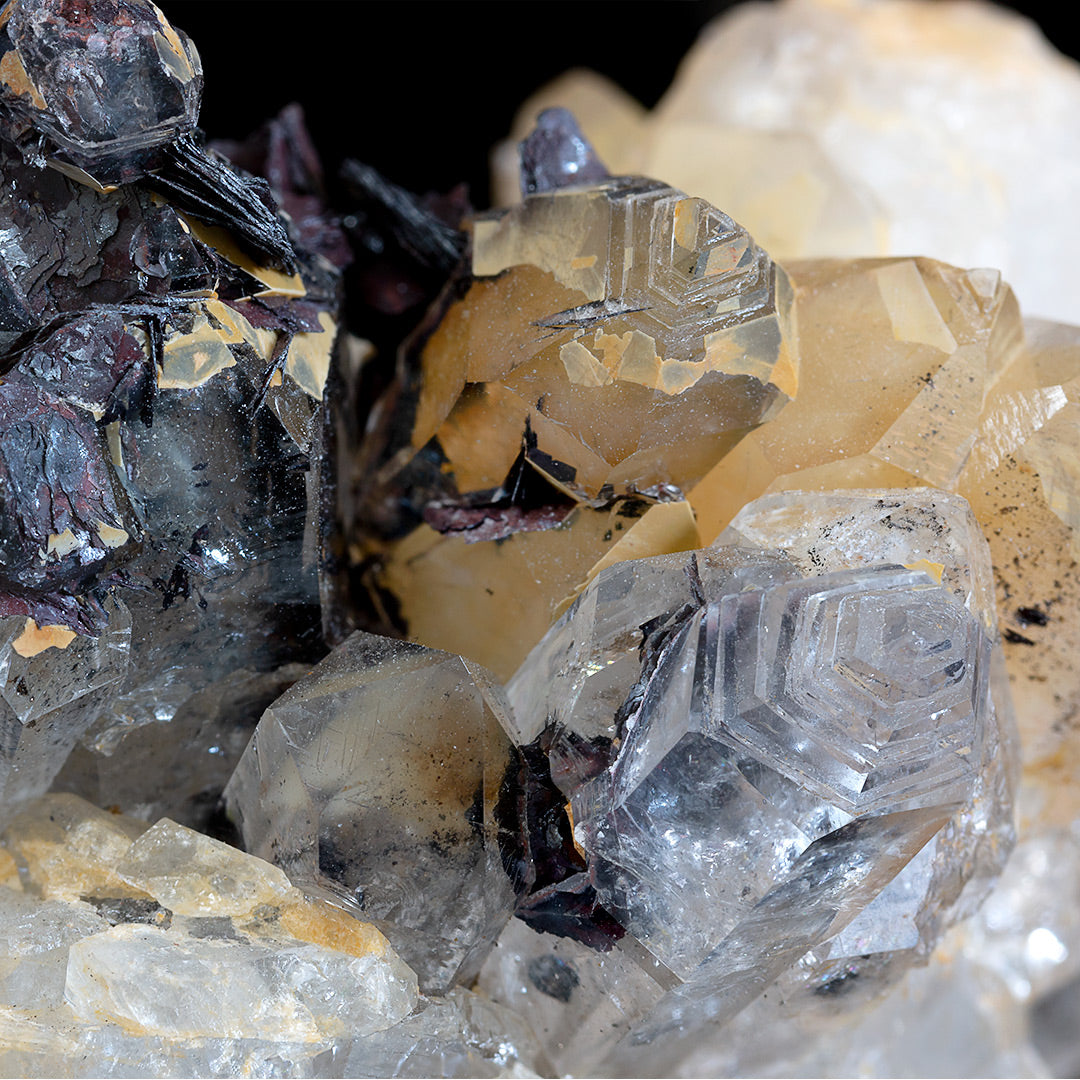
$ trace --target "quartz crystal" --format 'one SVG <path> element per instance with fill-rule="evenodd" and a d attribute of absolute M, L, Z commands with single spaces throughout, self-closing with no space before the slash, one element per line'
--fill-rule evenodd
<path fill-rule="evenodd" d="M 373 463 L 377 441 L 370 438 L 358 460 L 360 499 L 352 531 L 371 538 L 360 553 L 373 569 L 373 592 L 390 592 L 409 634 L 428 644 L 472 655 L 506 677 L 557 612 L 635 519 L 642 518 L 637 555 L 696 546 L 697 536 L 682 494 L 753 428 L 770 417 L 797 392 L 798 373 L 787 276 L 739 225 L 707 203 L 649 179 L 620 177 L 591 184 L 537 188 L 518 209 L 479 217 L 473 222 L 471 280 L 461 299 L 452 300 L 418 350 L 414 390 L 402 381 L 385 404 L 386 443 Z M 470 586 L 468 638 L 430 602 L 431 592 L 482 577 L 491 600 Z M 505 576 L 524 572 L 536 582 L 534 598 L 498 587 Z M 555 153 L 542 127 L 524 152 L 530 161 Z M 522 606 L 521 632 L 508 637 L 504 620 L 506 602 Z M 570 139 L 566 153 L 578 155 L 580 142 Z"/>
<path fill-rule="evenodd" d="M 922 253 L 962 266 L 999 268 L 1016 288 L 1030 313 L 1075 323 L 1080 315 L 1073 290 L 1059 269 L 1080 234 L 1073 215 L 1062 212 L 1048 228 L 1046 207 L 1065 207 L 1080 170 L 1080 147 L 1071 118 L 1080 102 L 1080 69 L 1052 48 L 1029 21 L 991 4 L 939 4 L 909 0 L 871 5 L 852 0 L 786 0 L 738 5 L 708 26 L 681 65 L 671 86 L 650 114 L 616 86 L 587 71 L 562 77 L 522 105 L 513 138 L 523 137 L 543 107 L 562 106 L 574 111 L 611 170 L 657 175 L 722 207 L 743 224 L 777 259 Z M 504 203 L 518 198 L 517 162 L 510 142 L 497 155 L 496 192 Z"/>
<path fill-rule="evenodd" d="M 519 967 L 560 973 L 576 1018 L 587 1009 L 595 1064 L 600 1046 L 624 1035 L 607 1066 L 623 1069 L 649 1061 L 643 1042 L 670 1054 L 680 1037 L 695 1041 L 704 1023 L 729 1020 L 790 968 L 799 965 L 786 993 L 808 995 L 855 977 L 868 989 L 931 950 L 969 882 L 961 911 L 981 897 L 1011 844 L 1014 744 L 1009 713 L 996 710 L 991 689 L 994 618 L 985 545 L 966 504 L 955 496 L 918 490 L 780 496 L 750 505 L 712 550 L 620 564 L 602 571 L 524 663 L 509 687 L 520 741 L 547 745 L 552 777 L 567 798 L 597 904 L 646 951 L 645 989 L 624 1020 L 587 999 L 607 991 L 571 951 L 560 958 L 532 940 Z M 505 994 L 506 964 L 497 951 L 483 985 Z"/>
<path fill-rule="evenodd" d="M 502 689 L 482 668 L 456 657 L 422 647 L 356 633 L 274 703 L 264 715 L 227 788 L 226 799 L 249 850 L 282 866 L 296 883 L 322 888 L 380 926 L 420 977 L 423 988 L 439 992 L 473 979 L 488 949 L 514 909 L 514 888 L 502 865 L 497 807 L 502 784 L 512 782 L 516 769 Z"/>
<path fill-rule="evenodd" d="M 33 932 L 34 947 L 22 944 L 8 957 L 2 1025 L 5 1029 L 4 1072 L 15 1066 L 40 1075 L 50 1066 L 63 1076 L 80 1052 L 117 1043 L 117 1056 L 131 1068 L 176 1068 L 216 1045 L 257 1058 L 283 1052 L 303 1061 L 324 1051 L 343 1035 L 355 1040 L 390 1026 L 410 1013 L 417 1001 L 416 979 L 377 930 L 299 892 L 279 869 L 164 818 L 154 826 L 100 811 L 71 795 L 57 795 L 27 806 L 4 831 L 4 849 L 20 870 L 0 892 L 6 933 Z M 19 991 L 30 979 L 37 990 L 28 998 Z"/>
<path fill-rule="evenodd" d="M 1014 18 L 973 5 L 797 0 L 740 8 L 708 30 L 652 114 L 596 75 L 568 75 L 527 103 L 514 149 L 495 153 L 504 209 L 476 212 L 464 192 L 413 194 L 358 160 L 342 167 L 346 217 L 329 208 L 318 155 L 293 105 L 244 141 L 206 144 L 197 126 L 204 77 L 196 48 L 149 0 L 10 0 L 0 15 L 0 818 L 0 1074 L 29 1076 L 1038 1075 L 1075 1072 L 1080 991 L 1080 792 L 1075 718 L 1080 714 L 1080 330 L 1030 316 L 1072 314 L 1066 261 L 1072 224 L 1044 225 L 1058 188 L 1069 192 L 1077 76 Z"/>
<path fill-rule="evenodd" d="M 3 675 L 0 746 L 5 747 L 0 759 L 0 798 L 8 806 L 46 790 L 64 759 L 71 753 L 77 741 L 115 700 L 128 666 L 131 649 L 131 617 L 122 601 L 114 600 L 109 603 L 107 629 L 96 637 L 78 635 L 61 625 L 38 627 L 33 618 L 10 617 L 0 621 L 5 637 L 0 653 Z"/>
<path fill-rule="evenodd" d="M 0 939 L 5 943 L 0 975 L 0 1070 L 6 1075 L 149 1075 L 498 1076 L 515 1067 L 522 1076 L 542 1060 L 522 1021 L 464 989 L 436 999 L 418 998 L 415 975 L 374 927 L 294 888 L 279 869 L 164 818 L 155 825 L 99 810 L 71 795 L 55 795 L 27 805 L 5 830 L 0 847 Z"/>
<path fill-rule="evenodd" d="M 687 487 L 725 450 L 795 392 L 797 369 L 785 329 L 791 303 L 785 276 L 737 225 L 706 203 L 651 181 L 614 180 L 584 188 L 561 189 L 531 196 L 521 209 L 476 221 L 472 267 L 476 281 L 461 302 L 449 310 L 423 350 L 421 392 L 411 440 L 415 453 L 436 438 L 460 494 L 505 486 L 526 432 L 525 461 L 583 502 L 598 499 L 603 490 L 643 492 L 662 483 Z M 490 433 L 483 449 L 464 441 L 474 425 Z M 574 246 L 553 245 L 552 238 L 567 232 L 580 238 Z M 625 258 L 626 250 L 650 252 L 647 260 Z M 503 335 L 502 350 L 492 356 L 492 338 Z M 694 416 L 694 427 L 686 428 L 684 413 Z M 620 424 L 603 419 L 609 413 L 620 416 Z"/>

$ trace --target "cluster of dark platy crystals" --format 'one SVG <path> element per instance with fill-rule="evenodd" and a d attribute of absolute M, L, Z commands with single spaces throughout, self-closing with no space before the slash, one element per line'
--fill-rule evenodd
<path fill-rule="evenodd" d="M 42 625 L 62 623 L 89 634 L 102 626 L 101 590 L 118 583 L 151 588 L 154 583 L 129 579 L 124 569 L 144 540 L 129 529 L 139 516 L 110 461 L 106 429 L 116 420 L 137 453 L 136 429 L 153 427 L 157 368 L 161 367 L 165 324 L 183 327 L 193 297 L 215 294 L 228 305 L 251 294 L 251 278 L 192 235 L 181 212 L 227 227 L 256 260 L 292 272 L 298 260 L 266 180 L 236 171 L 223 157 L 200 146 L 194 126 L 202 84 L 198 61 L 186 40 L 170 27 L 172 52 L 156 43 L 164 26 L 152 5 L 120 0 L 81 5 L 25 0 L 4 7 L 0 49 L 9 76 L 0 98 L 0 170 L 6 181 L 0 208 L 0 428 L 4 435 L 0 453 L 0 615 L 26 614 Z M 282 357 L 293 332 L 318 329 L 317 308 L 337 305 L 335 276 L 319 272 L 309 248 L 303 269 L 311 287 L 304 303 L 256 302 L 245 307 L 250 322 L 280 334 Z M 52 536 L 93 533 L 100 525 L 129 531 L 135 544 L 82 545 L 60 558 L 42 561 Z M 270 122 L 279 139 L 302 146 L 305 137 L 295 115 Z M 188 64 L 182 94 L 165 64 Z M 302 185 L 318 184 L 318 172 L 293 172 Z M 96 81 L 96 95 L 78 92 L 89 75 Z M 104 51 L 87 47 L 89 39 L 111 43 Z M 147 521 L 140 534 L 161 531 Z M 292 229 L 301 246 L 311 240 Z"/>
<path fill-rule="evenodd" d="M 207 554 L 222 527 L 209 506 L 204 520 L 155 519 L 153 500 L 139 496 L 139 457 L 154 428 L 166 330 L 190 326 L 192 297 L 214 296 L 278 338 L 269 363 L 252 356 L 233 380 L 250 420 L 250 442 L 265 452 L 245 493 L 261 489 L 266 528 L 303 531 L 303 514 L 317 518 L 323 607 L 321 634 L 313 604 L 266 629 L 279 645 L 271 661 L 312 660 L 356 626 L 391 634 L 405 631 L 364 602 L 363 569 L 350 566 L 338 507 L 341 478 L 365 474 L 365 456 L 386 461 L 408 437 L 403 420 L 418 384 L 418 347 L 468 280 L 467 193 L 414 197 L 358 161 L 346 162 L 342 178 L 354 202 L 345 224 L 326 207 L 320 164 L 294 105 L 246 141 L 207 148 L 195 126 L 203 80 L 197 57 L 185 38 L 141 0 L 101 0 L 93 4 L 24 0 L 5 7 L 0 26 L 0 55 L 27 79 L 9 77 L 0 97 L 0 322 L 0 613 L 96 636 L 108 621 L 104 599 L 115 588 L 147 610 L 214 603 Z M 522 898 L 519 914 L 535 925 L 605 948 L 623 931 L 597 904 L 542 746 L 526 747 L 503 785 L 504 864 Z M 339 347 L 306 455 L 285 453 L 265 404 L 280 376 L 293 334 L 320 330 L 319 311 L 341 314 L 341 272 L 351 263 L 349 287 L 363 314 L 362 334 L 375 345 L 374 361 L 343 372 Z M 456 518 L 542 512 L 560 497 L 529 479 L 486 505 L 454 507 L 445 490 L 387 490 L 360 493 L 378 532 L 392 536 L 425 519 L 454 527 Z M 550 116 L 523 150 L 524 187 L 531 192 L 606 174 L 571 119 Z M 254 263 L 302 276 L 304 297 L 259 296 L 249 273 L 194 234 L 185 215 L 225 228 Z M 104 528 L 128 536 L 122 544 L 82 543 L 43 560 L 58 536 L 93 536 Z M 93 99 L 77 92 L 89 66 L 100 91 Z M 310 469 L 320 470 L 314 497 L 296 486 Z M 231 466 L 226 447 L 207 453 L 209 468 Z M 350 437 L 367 426 L 375 433 L 362 447 Z M 358 467 L 342 470 L 337 458 L 353 454 Z M 88 50 L 90 37 L 116 47 Z"/>

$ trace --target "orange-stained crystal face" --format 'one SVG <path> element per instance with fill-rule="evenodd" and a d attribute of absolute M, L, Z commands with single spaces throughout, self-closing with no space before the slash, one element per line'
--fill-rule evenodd
<path fill-rule="evenodd" d="M 474 223 L 472 286 L 451 308 L 423 350 L 421 394 L 412 439 L 416 449 L 437 438 L 460 492 L 499 487 L 524 446 L 525 461 L 574 499 L 594 503 L 664 485 L 683 489 L 700 477 L 742 437 L 796 393 L 798 372 L 790 322 L 791 295 L 786 276 L 738 225 L 710 205 L 655 182 L 634 178 L 534 195 L 510 211 L 483 216 Z"/>
<path fill-rule="evenodd" d="M 377 558 L 377 587 L 393 594 L 408 632 L 426 642 L 478 657 L 506 678 L 539 634 L 602 562 L 694 547 L 699 539 L 684 493 L 754 428 L 778 412 L 798 391 L 798 365 L 789 279 L 735 222 L 707 203 L 645 178 L 621 178 L 535 194 L 515 209 L 483 215 L 473 223 L 472 275 L 410 354 L 415 380 L 389 408 L 398 440 L 363 458 L 357 558 Z M 404 507 L 426 522 L 409 535 Z M 451 604 L 430 604 L 432 590 L 458 598 Z M 522 615 L 507 633 L 506 604 Z M 618 544 L 636 523 L 632 542 Z"/>

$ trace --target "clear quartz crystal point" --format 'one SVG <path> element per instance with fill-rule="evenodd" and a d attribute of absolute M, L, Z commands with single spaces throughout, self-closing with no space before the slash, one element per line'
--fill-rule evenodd
<path fill-rule="evenodd" d="M 619 951 L 642 945 L 660 978 L 621 1033 L 608 1020 L 596 1038 L 618 1045 L 601 1069 L 659 1068 L 709 1026 L 731 1020 L 779 978 L 795 1001 L 842 983 L 875 988 L 930 952 L 945 926 L 977 904 L 1011 846 L 1015 752 L 1007 694 L 993 647 L 996 629 L 985 544 L 963 499 L 940 492 L 917 490 L 777 494 L 750 505 L 712 549 L 618 565 L 600 573 L 526 661 L 508 687 L 522 743 L 544 736 L 550 746 L 551 773 L 570 801 L 575 832 L 600 904 L 628 932 Z M 513 964 L 495 954 L 484 975 L 495 988 Z M 520 967 L 542 963 L 541 943 L 526 945 Z"/>
<path fill-rule="evenodd" d="M 472 324 L 480 323 L 484 295 L 520 284 L 529 295 L 542 295 L 546 309 L 499 332 L 506 345 L 485 353 L 481 325 L 457 337 L 464 366 L 460 383 L 486 381 L 491 401 L 483 406 L 486 424 L 511 415 L 519 425 L 527 415 L 537 443 L 527 456 L 535 468 L 585 501 L 600 497 L 605 484 L 615 491 L 646 491 L 658 483 L 687 488 L 748 431 L 772 415 L 797 393 L 798 373 L 788 276 L 741 226 L 711 204 L 651 179 L 624 177 L 537 192 L 516 208 L 480 215 L 474 223 Z M 421 402 L 431 420 L 421 433 L 451 436 L 472 398 L 465 394 L 447 424 L 438 426 L 447 411 L 429 389 Z M 433 367 L 437 349 L 425 350 L 425 377 Z"/>
<path fill-rule="evenodd" d="M 421 979 L 422 988 L 440 992 L 472 978 L 515 905 L 514 890 L 502 864 L 496 806 L 502 785 L 517 767 L 501 688 L 483 670 L 461 658 L 413 644 L 356 633 L 267 710 L 225 793 L 248 849 L 282 867 L 295 883 L 327 892 L 381 927 Z"/>

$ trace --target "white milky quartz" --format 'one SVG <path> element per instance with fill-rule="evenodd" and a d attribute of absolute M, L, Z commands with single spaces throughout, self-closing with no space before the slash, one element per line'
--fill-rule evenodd
<path fill-rule="evenodd" d="M 67 971 L 67 957 L 70 946 L 81 939 L 108 929 L 108 923 L 88 904 L 69 904 L 56 901 L 46 901 L 0 886 L 0 1005 L 12 1008 L 50 1008 L 62 1001 Z"/>
<path fill-rule="evenodd" d="M 249 914 L 259 906 L 287 902 L 293 889 L 286 875 L 276 867 L 257 858 L 238 858 L 236 849 L 163 818 L 138 838 L 117 865 L 118 876 L 129 885 L 146 893 L 179 916 L 233 917 Z"/>
<path fill-rule="evenodd" d="M 723 209 L 748 229 L 775 258 L 921 253 L 964 267 L 995 267 L 1012 284 L 1029 314 L 1080 322 L 1080 302 L 1063 267 L 1080 240 L 1080 219 L 1072 210 L 1072 194 L 1080 184 L 1080 134 L 1074 121 L 1080 106 L 1080 67 L 1053 49 L 1030 21 L 989 4 L 897 0 L 885 4 L 851 0 L 784 0 L 740 5 L 707 26 L 654 111 L 643 118 L 614 86 L 568 78 L 539 93 L 522 111 L 513 135 L 519 138 L 531 126 L 538 106 L 583 104 L 584 132 L 595 140 L 611 171 L 656 176 Z M 516 181 L 509 152 L 496 158 L 501 197 L 512 198 Z"/>
<path fill-rule="evenodd" d="M 417 1076 L 528 1077 L 549 1069 L 528 1024 L 499 1004 L 460 988 L 443 998 L 421 998 L 415 976 L 378 931 L 322 901 L 304 897 L 276 866 L 164 818 L 154 825 L 99 810 L 72 795 L 52 795 L 27 805 L 5 830 L 0 848 L 0 1076 Z"/>
<path fill-rule="evenodd" d="M 314 945 L 270 946 L 230 939 L 214 940 L 183 938 L 176 933 L 148 926 L 125 925 L 88 937 L 70 948 L 65 997 L 76 1016 L 88 1022 L 106 1020 L 135 1027 L 150 1035 L 312 1042 L 345 1035 L 361 1036 L 388 1027 L 407 1016 L 416 1002 L 415 983 L 408 970 L 375 956 L 353 957 Z"/>

